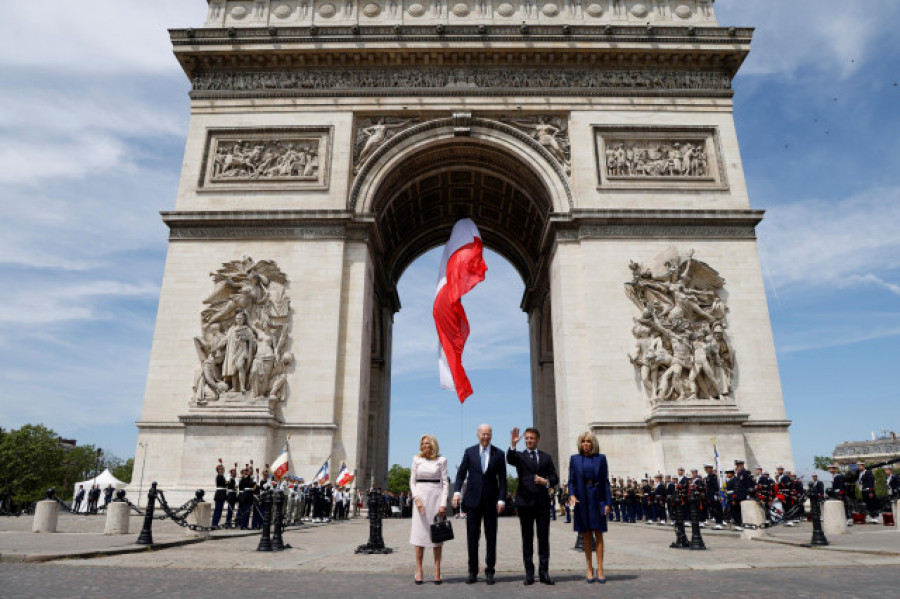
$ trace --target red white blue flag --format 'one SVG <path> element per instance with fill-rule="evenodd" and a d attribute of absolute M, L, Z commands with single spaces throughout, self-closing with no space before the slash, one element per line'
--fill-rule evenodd
<path fill-rule="evenodd" d="M 469 325 L 460 298 L 484 279 L 487 268 L 483 258 L 483 243 L 477 227 L 471 219 L 466 218 L 456 222 L 442 256 L 433 308 L 433 313 L 440 344 L 439 368 L 441 388 L 455 390 L 461 403 L 474 392 L 462 364 L 462 355 L 469 332 Z"/>
<path fill-rule="evenodd" d="M 314 477 L 314 480 L 318 481 L 321 484 L 326 484 L 329 480 L 329 469 L 328 460 L 326 460 Z"/>

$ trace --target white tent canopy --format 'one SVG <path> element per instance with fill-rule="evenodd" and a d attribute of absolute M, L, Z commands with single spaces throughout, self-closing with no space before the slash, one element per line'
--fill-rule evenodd
<path fill-rule="evenodd" d="M 92 478 L 74 484 L 74 489 L 72 503 L 73 508 L 75 504 L 75 497 L 77 496 L 80 486 L 83 486 L 85 493 L 84 497 L 78 511 L 80 513 L 87 513 L 88 493 L 95 484 L 101 489 L 101 494 L 97 505 L 103 505 L 104 498 L 102 491 L 110 485 L 117 490 L 126 486 L 127 484 L 115 478 L 108 468 L 103 471 L 103 472 Z"/>

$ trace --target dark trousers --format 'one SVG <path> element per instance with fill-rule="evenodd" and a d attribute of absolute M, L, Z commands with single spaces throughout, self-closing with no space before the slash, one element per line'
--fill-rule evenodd
<path fill-rule="evenodd" d="M 486 574 L 493 574 L 495 570 L 496 558 L 496 548 L 498 517 L 496 505 L 492 505 L 485 508 L 465 506 L 467 535 L 468 557 L 468 571 L 472 574 L 477 574 L 479 563 L 478 556 L 482 522 L 483 520 L 486 545 L 485 562 L 486 566 L 484 570 Z"/>
<path fill-rule="evenodd" d="M 224 505 L 224 499 L 220 500 L 216 500 L 214 503 L 214 509 L 211 524 L 214 527 L 218 526 L 220 520 Z"/>
<path fill-rule="evenodd" d="M 235 509 L 235 505 L 236 501 L 234 500 L 228 500 L 227 503 L 228 506 L 226 516 L 226 527 L 231 525 Z"/>
<path fill-rule="evenodd" d="M 253 506 L 252 499 L 249 494 L 243 494 L 239 503 L 239 509 L 237 517 L 237 523 L 242 528 L 248 528 L 249 524 L 250 512 Z"/>
<path fill-rule="evenodd" d="M 708 496 L 707 499 L 709 507 L 709 511 L 710 515 L 714 518 L 717 525 L 721 525 L 723 522 L 723 512 L 720 500 L 717 496 Z"/>
<path fill-rule="evenodd" d="M 866 506 L 866 509 L 870 518 L 875 518 L 878 516 L 879 512 L 876 499 L 874 490 L 863 490 L 861 494 L 862 494 L 863 499 Z"/>
<path fill-rule="evenodd" d="M 731 506 L 733 523 L 738 526 L 742 526 L 742 522 L 741 505 L 740 500 L 735 500 Z"/>
<path fill-rule="evenodd" d="M 539 563 L 539 575 L 544 576 L 548 574 L 550 550 L 549 545 L 549 536 L 550 520 L 548 511 L 545 507 L 520 506 L 517 508 L 522 536 L 522 550 L 526 576 L 534 578 L 534 565 L 533 561 L 535 524 L 537 531 Z"/>

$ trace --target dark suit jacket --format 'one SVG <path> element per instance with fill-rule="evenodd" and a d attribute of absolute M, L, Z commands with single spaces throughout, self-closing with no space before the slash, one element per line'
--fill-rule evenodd
<path fill-rule="evenodd" d="M 479 444 L 466 449 L 457 473 L 454 488 L 455 492 L 461 492 L 464 480 L 466 482 L 466 490 L 462 497 L 462 506 L 472 508 L 496 508 L 497 502 L 506 498 L 506 463 L 503 452 L 493 445 L 488 446 L 490 451 L 486 472 L 482 473 Z"/>
<path fill-rule="evenodd" d="M 550 507 L 550 497 L 548 489 L 557 486 L 559 479 L 551 455 L 538 450 L 538 462 L 537 466 L 526 451 L 519 452 L 511 448 L 507 450 L 506 458 L 508 463 L 516 468 L 519 482 L 515 503 L 519 507 Z M 536 484 L 534 480 L 536 474 L 548 480 L 548 486 Z"/>

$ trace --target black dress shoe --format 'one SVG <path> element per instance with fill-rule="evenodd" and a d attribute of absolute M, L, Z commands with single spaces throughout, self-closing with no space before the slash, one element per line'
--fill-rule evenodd
<path fill-rule="evenodd" d="M 489 585 L 493 585 L 495 584 L 495 580 L 493 572 L 489 574 L 486 574 L 486 583 Z"/>
<path fill-rule="evenodd" d="M 533 585 L 535 581 L 533 576 L 526 576 L 523 584 L 526 585 Z"/>
<path fill-rule="evenodd" d="M 540 581 L 542 584 L 549 585 L 553 585 L 556 583 L 548 576 L 550 575 L 541 575 L 540 577 Z"/>
<path fill-rule="evenodd" d="M 477 582 L 477 578 L 476 574 L 470 572 L 466 580 L 466 584 L 473 584 Z"/>

